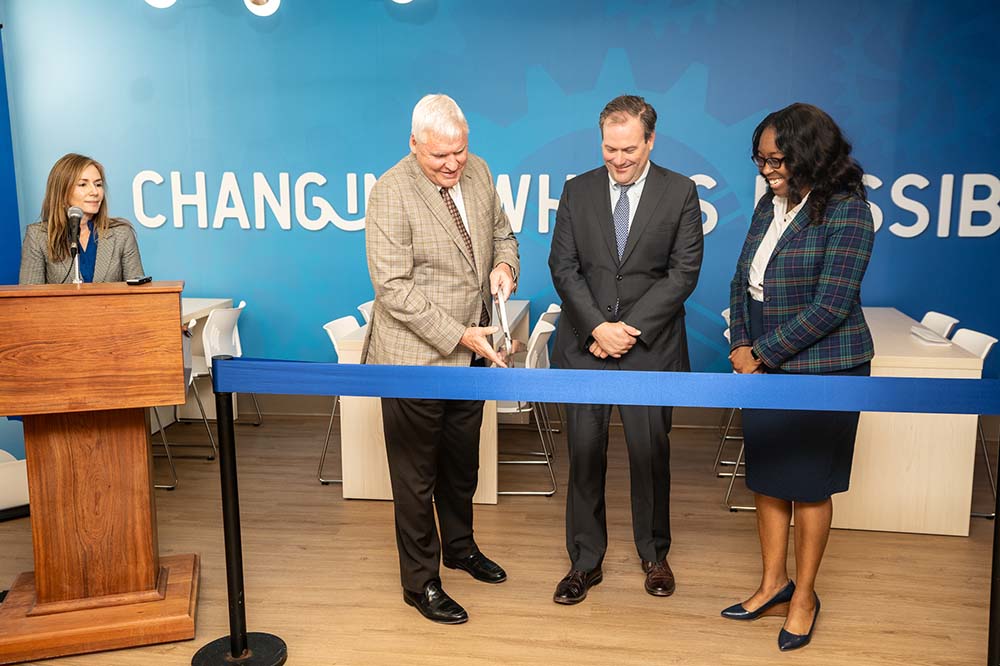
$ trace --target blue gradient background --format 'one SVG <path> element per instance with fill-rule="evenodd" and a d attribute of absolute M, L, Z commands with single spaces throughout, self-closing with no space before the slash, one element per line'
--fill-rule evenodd
<path fill-rule="evenodd" d="M 871 197 L 886 214 L 863 291 L 865 305 L 892 305 L 918 319 L 928 308 L 952 313 L 970 328 L 1000 334 L 996 269 L 1000 234 L 978 239 L 934 236 L 941 174 L 956 174 L 952 224 L 956 227 L 961 173 L 998 173 L 1000 97 L 995 88 L 1000 8 L 972 2 L 781 2 L 600 0 L 473 2 L 446 0 L 323 2 L 286 1 L 272 18 L 253 17 L 238 0 L 181 0 L 165 11 L 139 1 L 7 0 L 1 7 L 22 229 L 37 218 L 48 168 L 66 151 L 89 153 L 106 164 L 112 213 L 134 219 L 131 180 L 143 168 L 158 171 L 168 183 L 145 186 L 146 211 L 170 216 L 169 171 L 182 172 L 185 191 L 192 191 L 195 171 L 206 171 L 210 223 L 223 171 L 234 171 L 253 220 L 252 173 L 260 170 L 277 189 L 278 173 L 321 172 L 330 182 L 308 191 L 325 197 L 343 217 L 347 216 L 345 174 L 382 173 L 406 153 L 411 106 L 426 92 L 446 92 L 459 100 L 470 121 L 472 150 L 486 158 L 495 175 L 533 176 L 521 241 L 523 275 L 519 297 L 531 299 L 533 319 L 555 298 L 546 263 L 551 235 L 537 231 L 538 173 L 551 175 L 550 196 L 557 199 L 564 176 L 600 165 L 597 117 L 605 102 L 624 91 L 644 95 L 660 113 L 654 161 L 685 174 L 708 174 L 719 184 L 698 192 L 719 210 L 719 226 L 708 235 L 701 281 L 687 308 L 692 360 L 698 371 L 728 370 L 720 311 L 728 305 L 728 286 L 754 203 L 754 169 L 748 158 L 751 131 L 764 115 L 793 101 L 809 101 L 827 110 L 850 136 L 861 164 L 885 183 Z M 188 296 L 230 296 L 250 303 L 240 326 L 245 354 L 262 357 L 332 361 L 334 353 L 320 326 L 371 297 L 362 234 L 329 226 L 318 232 L 280 229 L 269 214 L 267 230 L 244 230 L 231 218 L 221 230 L 196 228 L 194 209 L 186 208 L 184 229 L 137 227 L 146 271 L 158 279 L 184 279 Z M 906 193 L 931 208 L 931 228 L 915 239 L 900 239 L 887 231 L 893 220 L 910 224 L 914 216 L 890 203 L 890 184 L 908 172 L 926 176 L 932 186 Z M 985 374 L 997 377 L 998 361 L 991 361 Z"/>

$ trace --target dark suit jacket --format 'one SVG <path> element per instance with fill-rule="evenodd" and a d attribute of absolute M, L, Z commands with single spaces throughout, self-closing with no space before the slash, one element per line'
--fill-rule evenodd
<path fill-rule="evenodd" d="M 810 224 L 806 204 L 793 219 L 778 241 L 764 274 L 764 335 L 756 341 L 750 339 L 747 288 L 750 265 L 773 218 L 773 195 L 761 198 L 754 213 L 731 287 L 731 315 L 730 332 L 732 348 L 752 345 L 767 366 L 797 373 L 821 373 L 851 368 L 870 360 L 874 356 L 873 342 L 861 308 L 860 291 L 874 241 L 874 227 L 869 205 L 856 195 L 831 197 L 821 224 Z"/>
<path fill-rule="evenodd" d="M 703 256 L 703 234 L 699 199 L 692 180 L 651 163 L 621 262 L 615 239 L 607 169 L 603 166 L 572 179 L 565 184 L 556 217 L 549 260 L 554 286 L 562 301 L 562 315 L 558 324 L 552 359 L 557 368 L 600 369 L 611 359 L 601 360 L 589 353 L 592 330 L 602 322 L 621 320 L 642 331 L 636 345 L 617 361 L 623 370 L 689 371 L 683 304 L 696 286 Z M 615 302 L 620 304 L 615 316 Z"/>

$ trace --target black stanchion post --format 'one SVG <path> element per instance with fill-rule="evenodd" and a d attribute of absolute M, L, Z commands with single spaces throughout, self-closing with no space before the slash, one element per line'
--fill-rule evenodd
<path fill-rule="evenodd" d="M 988 666 L 1000 666 L 1000 493 L 998 493 L 995 503 L 995 516 L 993 522 L 994 529 L 992 557 L 990 605 L 988 648 Z M 1000 484 L 1000 464 L 998 464 L 996 472 L 998 481 Z"/>
<path fill-rule="evenodd" d="M 281 638 L 270 634 L 257 632 L 247 633 L 246 626 L 244 583 L 233 412 L 233 394 L 216 392 L 217 425 L 219 449 L 219 462 L 221 483 L 229 610 L 230 635 L 219 638 L 203 646 L 192 658 L 192 666 L 281 666 L 287 659 L 287 646 Z M 231 360 L 232 356 L 217 356 L 212 360 Z"/>

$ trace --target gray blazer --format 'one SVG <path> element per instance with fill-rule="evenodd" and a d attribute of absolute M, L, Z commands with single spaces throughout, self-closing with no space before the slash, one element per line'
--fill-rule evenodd
<path fill-rule="evenodd" d="M 133 226 L 125 220 L 114 219 L 110 228 L 99 236 L 93 282 L 121 282 L 127 279 L 145 276 Z M 19 284 L 40 284 L 69 283 L 73 282 L 72 260 L 68 257 L 60 262 L 50 261 L 47 249 L 47 230 L 44 222 L 40 221 L 27 226 L 22 247 Z"/>
<path fill-rule="evenodd" d="M 563 312 L 556 331 L 552 361 L 557 367 L 569 369 L 603 369 L 612 359 L 600 360 L 588 352 L 593 328 L 605 321 L 624 321 L 642 332 L 633 348 L 618 360 L 619 368 L 629 370 L 689 371 L 689 364 L 683 305 L 696 286 L 703 257 L 703 234 L 699 199 L 692 180 L 651 163 L 621 261 L 618 257 L 612 217 L 608 173 L 605 166 L 577 176 L 565 184 L 557 213 L 549 260 L 554 287 L 562 300 Z"/>

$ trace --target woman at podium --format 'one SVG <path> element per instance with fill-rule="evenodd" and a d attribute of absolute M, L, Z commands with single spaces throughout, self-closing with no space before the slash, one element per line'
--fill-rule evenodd
<path fill-rule="evenodd" d="M 144 275 L 134 228 L 127 220 L 109 217 L 105 192 L 104 170 L 101 164 L 87 156 L 71 153 L 59 159 L 49 173 L 39 221 L 27 226 L 23 244 L 19 278 L 19 284 L 53 284 L 77 282 L 119 282 Z M 78 272 L 74 256 L 79 258 Z"/>

